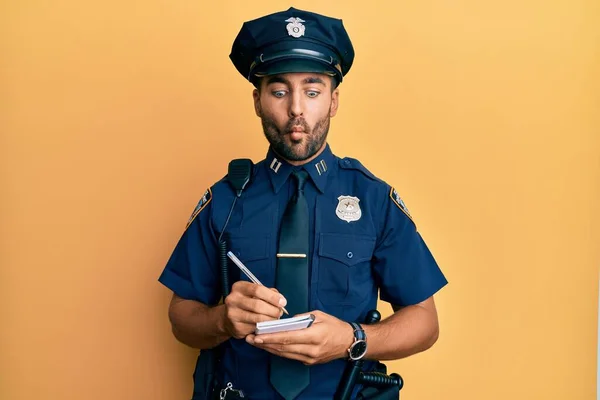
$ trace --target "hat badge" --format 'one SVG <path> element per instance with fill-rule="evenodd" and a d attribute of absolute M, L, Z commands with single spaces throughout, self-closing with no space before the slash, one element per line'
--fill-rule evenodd
<path fill-rule="evenodd" d="M 289 37 L 290 36 L 297 38 L 304 36 L 305 28 L 305 26 L 301 23 L 306 21 L 299 18 L 293 17 L 292 17 L 288 19 L 284 22 L 288 22 L 287 26 L 286 26 Z"/>

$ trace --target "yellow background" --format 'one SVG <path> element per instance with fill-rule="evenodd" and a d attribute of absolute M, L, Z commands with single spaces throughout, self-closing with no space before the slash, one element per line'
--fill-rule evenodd
<path fill-rule="evenodd" d="M 595 398 L 600 219 L 600 6 L 597 0 L 495 1 L 296 1 L 294 6 L 343 18 L 357 51 L 356 63 L 341 88 L 341 106 L 330 133 L 330 142 L 336 154 L 354 156 L 399 190 L 451 284 L 437 296 L 442 337 L 430 351 L 390 365 L 406 379 L 404 399 L 591 399 Z M 251 88 L 228 61 L 229 48 L 243 21 L 288 8 L 289 4 L 276 1 L 243 2 L 165 1 L 43 1 L 21 0 L 0 3 L 0 231 L 0 398 L 10 400 L 188 399 L 195 354 L 171 337 L 166 311 L 170 293 L 156 281 L 202 192 L 225 173 L 229 159 L 246 156 L 260 161 L 267 147 L 252 107 Z"/>

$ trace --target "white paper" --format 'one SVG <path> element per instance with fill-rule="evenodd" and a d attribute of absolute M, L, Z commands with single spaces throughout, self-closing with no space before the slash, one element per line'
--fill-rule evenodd
<path fill-rule="evenodd" d="M 315 318 L 314 314 L 309 314 L 301 316 L 276 320 L 261 322 L 257 323 L 255 333 L 257 334 L 272 333 L 285 331 L 289 331 L 308 328 L 313 322 Z"/>

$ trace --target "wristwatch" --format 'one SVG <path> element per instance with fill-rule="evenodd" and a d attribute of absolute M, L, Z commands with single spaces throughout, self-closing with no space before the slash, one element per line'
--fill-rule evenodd
<path fill-rule="evenodd" d="M 354 331 L 354 341 L 347 351 L 348 351 L 350 360 L 356 361 L 359 360 L 365 356 L 367 349 L 366 334 L 360 324 L 353 322 L 348 322 L 352 327 Z"/>

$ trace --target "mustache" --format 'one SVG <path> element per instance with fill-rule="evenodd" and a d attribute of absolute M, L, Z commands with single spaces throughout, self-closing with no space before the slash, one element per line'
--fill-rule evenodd
<path fill-rule="evenodd" d="M 301 119 L 290 120 L 287 124 L 285 128 L 285 132 L 289 132 L 295 127 L 302 127 L 305 132 L 309 132 L 310 128 L 309 126 L 303 118 L 299 118 Z"/>

